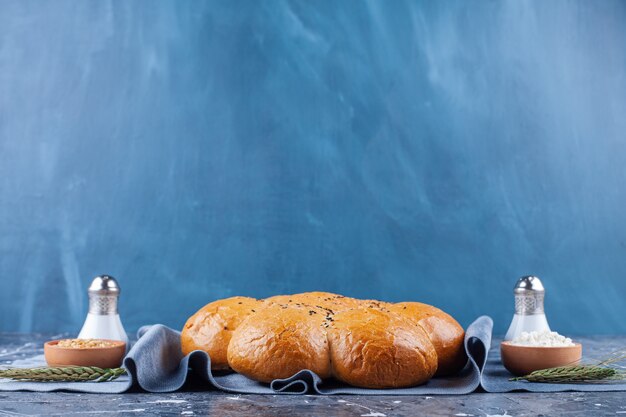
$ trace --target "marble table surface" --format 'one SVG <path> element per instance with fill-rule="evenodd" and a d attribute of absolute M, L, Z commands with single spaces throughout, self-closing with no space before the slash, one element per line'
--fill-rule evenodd
<path fill-rule="evenodd" d="M 230 416 L 296 416 L 300 415 L 325 416 L 329 415 L 371 417 L 402 416 L 447 416 L 468 417 L 581 415 L 586 416 L 626 416 L 626 393 L 571 393 L 536 394 L 520 392 L 503 394 L 491 394 L 482 392 L 461 396 L 296 396 L 274 395 L 237 395 L 212 391 L 203 391 L 192 381 L 184 391 L 166 394 L 153 394 L 138 392 L 111 395 L 97 394 L 11 392 L 0 392 L 0 416 L 60 416 L 117 415 L 200 416 L 207 415 Z M 12 361 L 42 353 L 42 342 L 63 335 L 21 334 L 0 333 L 0 365 L 10 365 Z M 589 346 L 613 345 L 626 346 L 626 337 L 604 337 L 593 338 L 588 341 Z"/>

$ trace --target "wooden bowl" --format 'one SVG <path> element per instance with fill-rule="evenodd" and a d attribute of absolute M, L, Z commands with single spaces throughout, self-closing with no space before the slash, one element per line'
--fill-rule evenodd
<path fill-rule="evenodd" d="M 504 366 L 508 371 L 517 376 L 523 376 L 537 370 L 576 364 L 581 360 L 582 354 L 582 345 L 577 342 L 574 346 L 564 347 L 547 347 L 525 346 L 515 345 L 505 341 L 501 343 L 500 347 L 501 353 L 501 358 Z"/>
<path fill-rule="evenodd" d="M 102 347 L 64 347 L 58 346 L 59 340 L 49 341 L 44 344 L 44 355 L 48 366 L 93 366 L 103 368 L 113 368 L 120 367 L 126 351 L 126 343 L 122 341 L 99 339 L 108 342 L 112 346 Z"/>

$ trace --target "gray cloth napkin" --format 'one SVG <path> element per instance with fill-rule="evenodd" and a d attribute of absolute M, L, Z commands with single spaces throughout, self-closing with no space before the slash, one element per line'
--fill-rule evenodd
<path fill-rule="evenodd" d="M 162 325 L 144 326 L 138 333 L 139 338 L 124 360 L 124 366 L 130 374 L 112 382 L 102 383 L 89 382 L 79 383 L 58 382 L 54 383 L 20 382 L 0 379 L 0 391 L 65 391 L 95 393 L 122 393 L 135 386 L 149 392 L 171 392 L 182 388 L 192 372 L 208 388 L 237 393 L 272 394 L 324 394 L 401 395 L 468 394 L 480 387 L 489 392 L 508 392 L 518 390 L 537 392 L 582 391 L 626 391 L 626 383 L 578 384 L 547 384 L 510 381 L 511 376 L 503 367 L 500 361 L 499 344 L 491 347 L 492 319 L 482 315 L 466 329 L 465 346 L 469 359 L 461 373 L 453 377 L 431 379 L 428 383 L 413 388 L 377 390 L 352 387 L 336 381 L 322 381 L 313 371 L 303 370 L 290 378 L 274 381 L 270 384 L 262 384 L 235 373 L 212 372 L 210 368 L 210 358 L 205 352 L 195 351 L 186 356 L 182 355 L 180 344 L 180 333 Z M 24 367 L 45 366 L 45 359 L 42 355 L 24 360 L 16 361 L 11 366 Z"/>
<path fill-rule="evenodd" d="M 256 382 L 236 373 L 218 374 L 210 371 L 210 358 L 205 352 L 195 351 L 177 362 L 181 355 L 168 367 L 137 367 L 138 371 L 137 379 L 141 387 L 152 392 L 163 392 L 174 391 L 180 388 L 187 378 L 187 367 L 191 368 L 200 378 L 219 390 L 238 393 L 271 394 L 302 394 L 306 393 L 327 395 L 336 394 L 385 395 L 423 395 L 446 394 L 467 394 L 473 392 L 479 385 L 482 362 L 486 351 L 485 347 L 490 345 L 492 321 L 489 317 L 483 316 L 470 325 L 466 332 L 465 345 L 469 358 L 464 370 L 454 377 L 434 378 L 427 383 L 416 387 L 399 389 L 368 389 L 352 387 L 339 382 L 323 381 L 311 370 L 303 370 L 289 378 L 275 380 L 269 385 Z M 174 347 L 179 352 L 179 333 L 158 325 L 150 328 L 140 340 L 157 332 L 169 341 L 161 346 Z M 169 368 L 170 372 L 161 372 Z M 178 367 L 173 366 L 179 363 Z"/>
<path fill-rule="evenodd" d="M 492 319 L 482 315 L 466 329 L 465 346 L 469 359 L 461 373 L 453 377 L 431 379 L 428 383 L 413 388 L 377 390 L 352 387 L 335 381 L 322 381 L 313 371 L 303 370 L 290 378 L 274 381 L 270 384 L 262 384 L 235 373 L 212 372 L 210 368 L 210 358 L 205 352 L 195 351 L 186 356 L 182 355 L 180 344 L 180 333 L 162 325 L 144 326 L 138 333 L 139 338 L 124 360 L 124 366 L 130 374 L 112 382 L 102 383 L 87 382 L 81 383 L 59 382 L 55 383 L 19 382 L 0 379 L 0 391 L 65 391 L 95 393 L 122 393 L 135 386 L 149 392 L 171 392 L 182 388 L 192 372 L 209 388 L 236 393 L 275 394 L 324 394 L 401 395 L 468 394 L 480 387 L 489 392 L 507 392 L 518 390 L 537 392 L 580 391 L 625 391 L 625 383 L 581 384 L 545 384 L 509 381 L 511 376 L 503 367 L 500 361 L 499 345 L 491 347 Z M 24 367 L 45 366 L 45 359 L 41 356 L 15 361 L 11 366 Z"/>

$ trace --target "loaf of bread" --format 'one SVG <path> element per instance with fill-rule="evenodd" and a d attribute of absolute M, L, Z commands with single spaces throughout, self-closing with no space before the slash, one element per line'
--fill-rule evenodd
<path fill-rule="evenodd" d="M 184 355 L 198 349 L 207 352 L 211 359 L 212 369 L 231 369 L 257 381 L 270 382 L 275 379 L 287 378 L 304 369 L 309 369 L 324 379 L 332 377 L 354 386 L 369 388 L 399 388 L 422 384 L 434 376 L 450 375 L 459 372 L 467 361 L 463 344 L 464 330 L 449 314 L 429 305 L 415 302 L 389 303 L 372 300 L 360 300 L 326 292 L 310 292 L 300 294 L 276 296 L 261 300 L 245 297 L 234 297 L 213 302 L 202 308 L 187 321 L 181 335 L 182 348 Z"/>

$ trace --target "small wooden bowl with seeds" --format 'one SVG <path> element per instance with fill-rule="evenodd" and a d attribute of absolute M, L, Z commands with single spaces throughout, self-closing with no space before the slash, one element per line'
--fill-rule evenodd
<path fill-rule="evenodd" d="M 105 339 L 64 339 L 60 340 L 49 341 L 44 344 L 44 354 L 47 364 L 52 367 L 65 366 L 93 366 L 103 368 L 115 368 L 120 366 L 125 355 L 126 349 L 126 343 L 122 341 L 118 341 Z"/>

